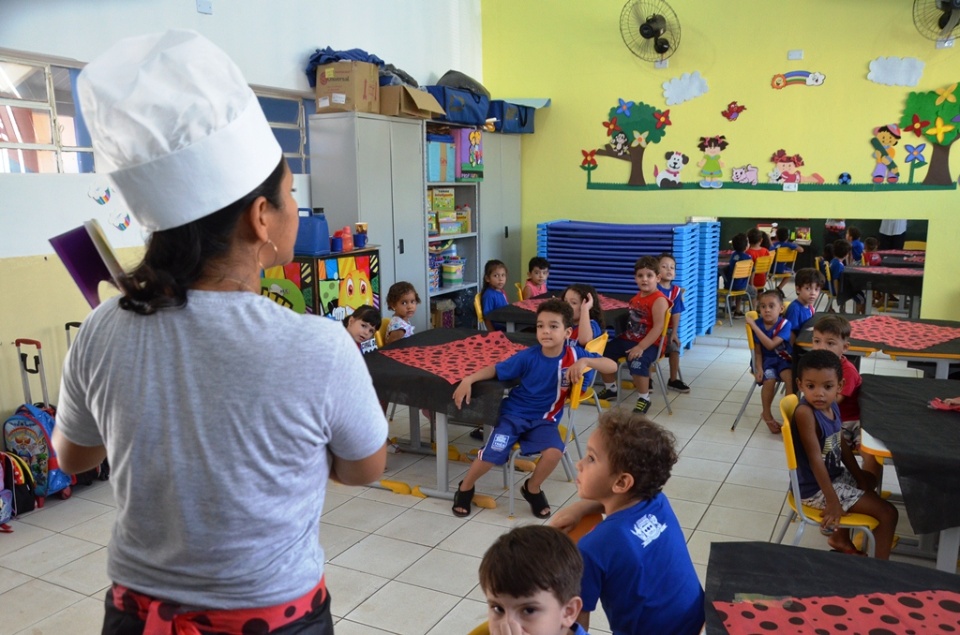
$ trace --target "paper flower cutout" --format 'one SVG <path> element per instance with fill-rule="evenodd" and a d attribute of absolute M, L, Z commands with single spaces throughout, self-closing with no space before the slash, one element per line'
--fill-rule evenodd
<path fill-rule="evenodd" d="M 957 103 L 957 98 L 953 93 L 958 88 L 958 83 L 955 83 L 945 88 L 939 89 L 935 89 L 935 91 L 939 96 L 935 102 L 935 106 L 940 106 L 943 102 Z"/>
<path fill-rule="evenodd" d="M 669 118 L 670 111 L 669 109 L 662 112 L 655 111 L 653 115 L 657 123 L 656 123 L 655 127 L 658 129 L 673 124 Z"/>
<path fill-rule="evenodd" d="M 925 120 L 921 120 L 917 114 L 912 114 L 912 123 L 905 129 L 908 131 L 912 131 L 918 137 L 922 136 L 924 127 L 929 125 L 931 121 Z"/>
<path fill-rule="evenodd" d="M 630 117 L 631 113 L 631 108 L 635 105 L 635 101 L 626 101 L 618 98 L 619 105 L 617 109 L 617 113 L 623 113 L 626 117 Z"/>
<path fill-rule="evenodd" d="M 607 131 L 607 136 L 613 136 L 614 131 L 620 131 L 621 129 L 617 124 L 617 117 L 614 117 L 609 121 L 602 122 Z"/>
<path fill-rule="evenodd" d="M 642 134 L 635 130 L 633 132 L 634 140 L 631 144 L 632 147 L 639 147 L 644 148 L 648 145 L 647 138 L 650 130 L 642 132 Z"/>
<path fill-rule="evenodd" d="M 771 83 L 772 88 L 780 90 L 786 86 L 786 77 L 782 74 L 777 74 L 773 76 Z"/>
<path fill-rule="evenodd" d="M 581 150 L 583 157 L 584 157 L 581 164 L 581 167 L 593 166 L 597 166 L 597 162 L 595 157 L 597 150 L 593 150 L 589 151 L 585 150 Z"/>
<path fill-rule="evenodd" d="M 905 160 L 906 162 L 911 163 L 915 161 L 925 163 L 925 159 L 922 154 L 925 149 L 926 143 L 915 146 L 917 147 L 907 144 L 905 146 L 907 153 Z"/>
<path fill-rule="evenodd" d="M 934 125 L 934 126 L 926 130 L 926 134 L 934 135 L 937 139 L 938 143 L 942 145 L 945 133 L 954 130 L 955 126 L 951 125 L 945 125 L 942 118 L 938 116 Z"/>

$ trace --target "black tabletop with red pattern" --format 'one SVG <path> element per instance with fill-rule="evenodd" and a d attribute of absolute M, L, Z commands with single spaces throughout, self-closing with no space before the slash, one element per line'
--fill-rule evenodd
<path fill-rule="evenodd" d="M 847 315 L 846 318 L 850 321 L 852 333 L 849 344 L 852 349 L 860 349 L 872 352 L 881 350 L 888 354 L 903 355 L 918 354 L 924 356 L 960 357 L 960 322 L 941 320 L 899 318 L 885 315 L 857 316 Z M 810 348 L 812 340 L 812 326 L 820 319 L 829 313 L 818 313 L 805 324 L 796 341 L 802 347 Z"/>
<path fill-rule="evenodd" d="M 843 272 L 838 299 L 842 302 L 853 299 L 859 292 L 865 292 L 869 290 L 898 295 L 919 297 L 922 293 L 924 269 L 919 269 L 896 267 L 847 266 Z"/>

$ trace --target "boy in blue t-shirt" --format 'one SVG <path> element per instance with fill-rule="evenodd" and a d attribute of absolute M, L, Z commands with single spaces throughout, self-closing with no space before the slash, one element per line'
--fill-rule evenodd
<path fill-rule="evenodd" d="M 541 525 L 528 525 L 515 528 L 499 537 L 484 554 L 479 570 L 480 586 L 487 600 L 489 633 L 501 633 L 539 635 L 588 635 L 576 621 L 583 603 L 579 595 L 583 566 L 581 555 L 571 538 L 556 529 Z"/>
<path fill-rule="evenodd" d="M 791 347 L 795 344 L 798 335 L 804 324 L 814 316 L 815 311 L 814 307 L 819 296 L 822 284 L 822 275 L 813 267 L 798 270 L 794 276 L 797 298 L 789 304 L 784 312 L 784 317 L 789 321 L 791 330 L 789 340 Z"/>
<path fill-rule="evenodd" d="M 704 594 L 689 554 L 680 524 L 662 490 L 677 459 L 674 435 L 642 415 L 620 410 L 608 410 L 600 418 L 597 429 L 587 442 L 586 454 L 577 464 L 579 501 L 557 513 L 550 525 L 568 532 L 577 527 L 587 514 L 605 513 L 605 519 L 580 539 L 578 546 L 585 562 L 581 588 L 583 607 L 578 623 L 589 629 L 590 615 L 601 601 L 613 633 L 655 633 L 659 635 L 697 635 L 704 624 Z"/>
<path fill-rule="evenodd" d="M 856 226 L 849 226 L 846 232 L 846 239 L 850 244 L 850 260 L 848 264 L 863 264 L 863 254 L 865 249 L 865 245 L 861 240 L 861 231 Z"/>
<path fill-rule="evenodd" d="M 731 286 L 733 273 L 737 263 L 743 260 L 752 260 L 751 256 L 745 252 L 749 244 L 745 233 L 739 233 L 734 236 L 731 241 L 733 249 L 733 253 L 728 264 L 723 273 L 724 287 L 731 291 L 738 291 L 747 290 L 749 294 L 753 286 L 749 284 L 750 278 L 738 280 L 735 287 Z M 741 309 L 741 297 L 737 296 L 734 300 L 734 310 L 733 317 L 743 319 L 744 315 Z"/>
<path fill-rule="evenodd" d="M 572 307 L 561 299 L 551 299 L 538 306 L 536 328 L 539 345 L 526 349 L 497 364 L 486 367 L 464 378 L 454 392 L 453 399 L 459 409 L 465 401 L 469 404 L 472 385 L 479 381 L 494 379 L 505 381 L 519 379 L 519 383 L 502 402 L 499 419 L 486 444 L 460 483 L 454 498 L 453 513 L 462 518 L 470 514 L 476 481 L 495 466 L 502 465 L 507 461 L 514 445 L 519 440 L 523 454 L 540 453 L 541 457 L 532 475 L 521 487 L 521 493 L 537 518 L 548 518 L 551 511 L 541 485 L 560 462 L 565 447 L 557 426 L 569 391 L 589 368 L 613 374 L 617 369 L 617 362 L 567 344 L 572 332 Z"/>
<path fill-rule="evenodd" d="M 753 332 L 754 348 L 753 370 L 757 384 L 761 384 L 762 417 L 771 432 L 778 435 L 781 431 L 780 425 L 774 418 L 771 410 L 777 381 L 783 381 L 789 387 L 792 383 L 792 364 L 791 325 L 787 318 L 781 317 L 783 302 L 780 290 L 768 290 L 760 294 L 758 301 L 759 321 L 748 317 L 747 322 Z"/>
<path fill-rule="evenodd" d="M 671 389 L 681 393 L 690 393 L 690 387 L 679 378 L 679 362 L 681 345 L 678 332 L 680 317 L 684 310 L 683 289 L 673 284 L 676 274 L 676 261 L 672 254 L 664 253 L 659 256 L 660 273 L 658 285 L 658 290 L 665 295 L 670 303 L 671 318 L 667 334 L 666 352 L 668 356 L 670 373 L 667 386 Z"/>

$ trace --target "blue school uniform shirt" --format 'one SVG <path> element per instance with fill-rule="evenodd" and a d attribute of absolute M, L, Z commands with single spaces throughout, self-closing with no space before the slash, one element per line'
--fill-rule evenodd
<path fill-rule="evenodd" d="M 481 295 L 481 311 L 485 317 L 491 312 L 496 309 L 509 304 L 508 300 L 504 291 L 491 288 L 486 288 Z M 499 322 L 493 322 L 493 326 L 495 330 L 503 331 L 506 327 L 505 323 Z"/>
<path fill-rule="evenodd" d="M 661 635 L 697 635 L 704 622 L 704 594 L 689 554 L 681 527 L 665 495 L 660 493 L 654 497 L 611 514 L 591 531 L 581 538 L 578 547 L 584 559 L 584 571 L 581 587 L 584 611 L 593 612 L 601 600 L 613 634 L 655 633 Z"/>
<path fill-rule="evenodd" d="M 564 403 L 571 387 L 566 377 L 566 370 L 578 360 L 585 357 L 599 357 L 599 354 L 590 353 L 578 346 L 566 345 L 558 357 L 547 357 L 542 350 L 542 346 L 538 345 L 519 352 L 495 366 L 498 380 L 503 381 L 520 380 L 520 384 L 513 388 L 501 406 L 501 414 L 515 416 L 528 421 L 550 420 L 558 422 L 562 414 Z"/>
<path fill-rule="evenodd" d="M 784 314 L 784 318 L 789 321 L 791 334 L 798 335 L 804 324 L 813 317 L 815 312 L 813 306 L 806 306 L 797 300 L 793 300 L 788 306 Z"/>
<path fill-rule="evenodd" d="M 731 256 L 729 263 L 723 274 L 724 278 L 725 288 L 732 291 L 738 291 L 745 290 L 750 279 L 749 277 L 743 280 L 737 282 L 736 288 L 731 288 L 731 282 L 734 269 L 737 262 L 744 260 L 749 260 L 752 258 L 745 252 L 735 252 Z"/>
<path fill-rule="evenodd" d="M 657 283 L 658 290 L 665 295 L 670 303 L 671 316 L 680 314 L 684 311 L 683 290 L 680 286 L 672 285 L 669 287 L 664 287 Z"/>
<path fill-rule="evenodd" d="M 864 243 L 858 239 L 851 242 L 851 255 L 852 261 L 856 262 L 860 262 L 862 258 L 865 247 Z"/>
<path fill-rule="evenodd" d="M 839 290 L 840 280 L 845 268 L 843 263 L 840 259 L 835 257 L 829 262 L 830 273 L 832 281 L 831 290 L 830 289 L 832 295 L 836 296 Z"/>
<path fill-rule="evenodd" d="M 787 248 L 796 251 L 798 250 L 798 245 L 793 242 L 786 241 L 782 242 L 773 242 L 771 251 L 774 252 L 779 248 Z M 779 274 L 787 271 L 786 267 L 787 267 L 786 263 L 776 263 L 774 272 Z"/>
<path fill-rule="evenodd" d="M 759 347 L 761 354 L 763 360 L 776 357 L 788 361 L 792 361 L 792 356 L 793 348 L 790 342 L 791 322 L 783 317 L 778 317 L 774 325 L 768 328 L 761 319 L 757 319 L 756 324 L 765 335 L 772 340 L 776 337 L 780 337 L 784 340 L 775 349 L 769 350 L 760 343 L 756 333 L 753 333 L 755 346 Z"/>

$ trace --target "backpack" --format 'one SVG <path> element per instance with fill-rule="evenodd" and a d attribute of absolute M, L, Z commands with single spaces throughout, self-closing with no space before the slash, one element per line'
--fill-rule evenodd
<path fill-rule="evenodd" d="M 25 460 L 33 477 L 38 506 L 42 506 L 43 497 L 62 491 L 69 497 L 68 489 L 71 484 L 71 478 L 59 469 L 56 455 L 52 446 L 51 437 L 54 426 L 54 419 L 46 412 L 28 403 L 23 405 L 10 417 L 4 422 L 3 429 L 4 443 L 7 451 L 17 455 Z"/>
<path fill-rule="evenodd" d="M 10 453 L 0 452 L 0 531 L 7 533 L 14 531 L 4 524 L 12 518 L 24 513 L 31 511 L 35 508 L 34 482 L 33 477 L 26 462 L 22 458 Z"/>

